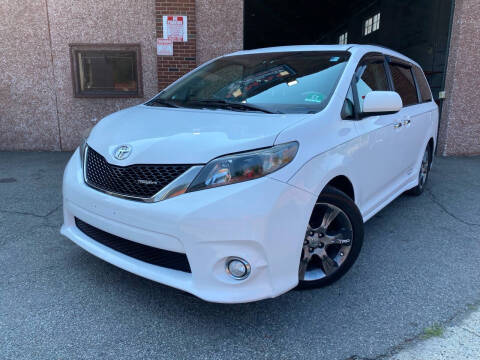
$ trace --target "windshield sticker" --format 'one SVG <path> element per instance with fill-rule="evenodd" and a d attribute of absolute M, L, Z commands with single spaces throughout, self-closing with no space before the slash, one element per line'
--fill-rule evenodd
<path fill-rule="evenodd" d="M 325 98 L 325 97 L 322 93 L 312 92 L 303 100 L 306 102 L 322 103 Z"/>
<path fill-rule="evenodd" d="M 336 56 L 330 58 L 330 62 L 336 62 L 340 60 L 340 57 Z"/>

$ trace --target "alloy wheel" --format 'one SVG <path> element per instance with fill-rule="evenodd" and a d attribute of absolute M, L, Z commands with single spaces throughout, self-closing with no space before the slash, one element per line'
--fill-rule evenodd
<path fill-rule="evenodd" d="M 304 240 L 299 270 L 299 280 L 304 281 L 313 281 L 325 278 L 331 276 L 338 271 L 338 270 L 348 257 L 352 247 L 353 231 L 352 224 L 346 213 L 337 206 L 327 203 L 317 203 L 315 207 L 314 213 L 307 228 Z"/>
<path fill-rule="evenodd" d="M 429 153 L 428 149 L 427 149 L 424 154 L 422 161 L 420 170 L 419 175 L 419 187 L 422 188 L 425 183 L 426 182 L 429 170 Z"/>

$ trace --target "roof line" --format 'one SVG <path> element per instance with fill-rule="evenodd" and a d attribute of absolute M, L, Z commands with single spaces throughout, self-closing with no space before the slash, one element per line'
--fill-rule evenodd
<path fill-rule="evenodd" d="M 397 51 L 393 49 L 383 45 L 370 43 L 366 43 L 368 44 L 363 44 L 365 45 L 374 46 L 386 49 L 392 51 L 397 52 Z"/>

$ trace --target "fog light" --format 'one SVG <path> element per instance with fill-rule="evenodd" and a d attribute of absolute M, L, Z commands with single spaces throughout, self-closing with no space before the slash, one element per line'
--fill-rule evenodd
<path fill-rule="evenodd" d="M 249 276 L 251 268 L 249 263 L 245 260 L 241 258 L 236 257 L 232 257 L 227 259 L 226 264 L 226 270 L 229 275 L 238 280 L 241 280 L 246 278 Z"/>

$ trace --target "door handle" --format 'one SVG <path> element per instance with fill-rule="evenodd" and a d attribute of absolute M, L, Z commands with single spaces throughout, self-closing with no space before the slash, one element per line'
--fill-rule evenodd
<path fill-rule="evenodd" d="M 399 122 L 394 124 L 394 128 L 398 128 L 402 127 L 402 122 Z"/>
<path fill-rule="evenodd" d="M 411 122 L 411 120 L 409 119 L 407 119 L 403 121 L 403 125 L 406 126 L 410 124 Z"/>

